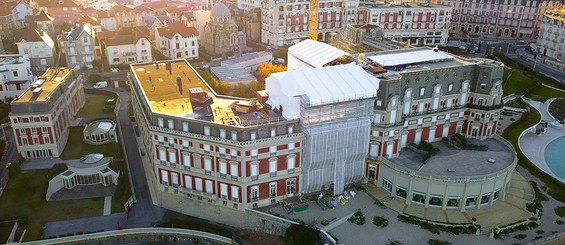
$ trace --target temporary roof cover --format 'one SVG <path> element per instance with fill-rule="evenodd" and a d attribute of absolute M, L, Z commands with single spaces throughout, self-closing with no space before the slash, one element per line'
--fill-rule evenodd
<path fill-rule="evenodd" d="M 365 71 L 360 66 L 353 64 L 340 65 L 318 68 L 309 68 L 272 74 L 269 80 L 275 79 L 273 87 L 278 87 L 279 93 L 283 93 L 288 98 L 303 95 L 308 97 L 311 105 L 321 105 L 367 98 L 376 97 L 379 86 L 379 80 Z"/>
<path fill-rule="evenodd" d="M 94 124 L 89 125 L 87 128 L 87 132 L 88 132 L 91 134 L 103 134 L 108 132 L 113 128 L 114 124 L 112 122 L 108 122 L 104 121 L 102 122 L 98 122 Z"/>
<path fill-rule="evenodd" d="M 322 67 L 326 64 L 332 61 L 345 55 L 350 55 L 346 52 L 327 44 L 309 39 L 303 41 L 290 47 L 288 51 L 290 55 L 294 56 L 302 61 L 307 63 L 314 67 Z"/>
<path fill-rule="evenodd" d="M 407 65 L 412 64 L 427 62 L 435 62 L 443 60 L 453 59 L 452 56 L 441 51 L 435 51 L 431 49 L 419 49 L 415 50 L 403 50 L 399 52 L 386 53 L 378 54 L 368 57 L 371 60 L 375 62 L 384 67 L 391 66 Z"/>

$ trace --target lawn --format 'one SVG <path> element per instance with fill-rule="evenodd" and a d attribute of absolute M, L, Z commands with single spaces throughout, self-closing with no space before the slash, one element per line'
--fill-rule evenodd
<path fill-rule="evenodd" d="M 18 219 L 18 225 L 27 230 L 24 240 L 27 241 L 40 239 L 43 231 L 43 227 L 46 222 L 70 219 L 75 219 L 102 215 L 104 199 L 99 198 L 65 201 L 49 202 L 45 200 L 46 192 L 49 180 L 66 169 L 65 167 L 58 166 L 50 170 L 26 172 L 20 172 L 18 164 L 13 164 L 10 168 L 10 180 L 4 193 L 0 198 L 0 220 L 9 220 Z"/>
<path fill-rule="evenodd" d="M 564 121 L 565 119 L 565 99 L 558 99 L 551 103 L 549 107 L 549 111 L 553 117 L 554 117 L 559 120 Z"/>
<path fill-rule="evenodd" d="M 117 157 L 121 157 L 121 149 L 118 143 L 109 143 L 101 145 L 90 145 L 83 142 L 83 131 L 84 127 L 80 126 L 75 127 L 70 127 L 69 130 L 70 130 L 67 143 L 65 148 L 60 157 L 62 160 L 78 159 L 86 154 L 95 153 L 101 153 L 105 156 Z"/>
<path fill-rule="evenodd" d="M 112 109 L 107 109 L 105 108 L 107 100 L 114 97 L 105 96 L 101 95 L 87 95 L 86 99 L 85 104 L 79 111 L 76 116 L 77 117 L 84 117 L 103 114 L 110 113 L 112 113 L 113 108 L 112 106 Z"/>

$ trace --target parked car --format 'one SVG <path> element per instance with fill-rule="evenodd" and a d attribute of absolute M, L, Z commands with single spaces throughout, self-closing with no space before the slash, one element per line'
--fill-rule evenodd
<path fill-rule="evenodd" d="M 96 89 L 104 88 L 108 87 L 108 82 L 106 81 L 99 81 L 101 82 L 98 82 L 92 87 Z"/>

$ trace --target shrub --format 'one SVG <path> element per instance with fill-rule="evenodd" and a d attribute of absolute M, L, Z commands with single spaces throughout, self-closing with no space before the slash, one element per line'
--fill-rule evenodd
<path fill-rule="evenodd" d="M 526 238 L 528 236 L 525 234 L 518 234 L 513 237 L 518 240 L 522 240 Z"/>
<path fill-rule="evenodd" d="M 557 223 L 555 224 L 561 225 L 565 223 L 565 221 L 561 220 L 558 220 L 554 222 Z"/>
<path fill-rule="evenodd" d="M 434 225 L 424 221 L 418 219 L 412 216 L 406 215 L 398 215 L 397 217 L 399 221 L 416 225 L 434 234 L 439 234 L 441 231 L 456 235 L 463 234 L 475 234 L 477 228 L 471 225 L 467 226 L 455 227 L 450 227 L 438 225 Z"/>
<path fill-rule="evenodd" d="M 350 222 L 358 225 L 362 225 L 365 224 L 365 216 L 361 209 L 359 209 L 347 220 Z"/>
<path fill-rule="evenodd" d="M 565 217 L 565 207 L 556 207 L 554 210 L 556 215 L 560 217 Z"/>
<path fill-rule="evenodd" d="M 536 234 L 542 234 L 546 232 L 543 230 L 538 230 L 537 229 Z"/>
<path fill-rule="evenodd" d="M 303 244 L 307 245 L 316 244 L 320 240 L 319 231 L 315 229 L 302 225 L 293 224 L 287 228 L 284 238 L 287 244 L 294 244 L 298 245 L 298 244 L 302 245 Z"/>
<path fill-rule="evenodd" d="M 374 225 L 378 226 L 376 227 L 381 227 L 383 228 L 388 226 L 389 224 L 389 220 L 384 217 L 378 216 L 374 216 L 373 221 L 372 221 Z"/>
<path fill-rule="evenodd" d="M 428 241 L 428 245 L 448 245 L 452 244 L 450 242 L 436 239 L 431 239 Z"/>
<path fill-rule="evenodd" d="M 387 207 L 384 203 L 378 200 L 375 200 L 374 204 L 384 209 L 388 208 Z"/>

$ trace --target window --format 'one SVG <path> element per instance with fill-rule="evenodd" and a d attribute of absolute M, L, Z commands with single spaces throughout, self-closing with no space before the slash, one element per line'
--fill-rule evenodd
<path fill-rule="evenodd" d="M 293 134 L 293 126 L 288 126 L 288 134 Z"/>
<path fill-rule="evenodd" d="M 270 145 L 269 150 L 271 154 L 276 154 L 277 148 L 277 146 L 271 146 Z"/>
<path fill-rule="evenodd" d="M 183 164 L 186 166 L 191 166 L 191 161 L 190 156 L 188 152 L 184 153 L 183 154 Z"/>
<path fill-rule="evenodd" d="M 476 204 L 477 200 L 477 196 L 473 196 L 471 197 L 467 197 L 465 205 L 467 207 L 474 207 Z"/>
<path fill-rule="evenodd" d="M 251 139 L 251 140 L 255 140 L 256 138 L 256 132 L 251 132 L 251 137 L 250 135 Z"/>
<path fill-rule="evenodd" d="M 44 138 L 44 143 L 48 144 L 52 143 L 50 141 L 50 138 L 46 136 Z"/>
<path fill-rule="evenodd" d="M 231 195 L 232 201 L 233 201 L 237 202 L 239 199 L 239 188 L 236 186 L 231 186 Z"/>
<path fill-rule="evenodd" d="M 420 93 L 419 94 L 420 96 L 424 96 L 425 92 L 425 88 L 423 87 L 421 88 L 420 89 Z"/>
<path fill-rule="evenodd" d="M 271 128 L 270 132 L 270 136 L 273 137 L 277 136 L 276 135 L 276 128 Z"/>
<path fill-rule="evenodd" d="M 436 206 L 442 206 L 443 202 L 443 198 L 439 196 L 431 196 L 429 200 L 429 205 Z"/>
<path fill-rule="evenodd" d="M 161 183 L 164 185 L 169 185 L 169 180 L 168 171 L 162 170 L 161 171 Z"/>
<path fill-rule="evenodd" d="M 448 91 L 452 91 L 453 89 L 453 83 L 452 83 L 448 85 Z"/>
<path fill-rule="evenodd" d="M 177 163 L 176 156 L 176 152 L 174 150 L 170 150 L 169 153 L 169 162 L 175 164 Z"/>
<path fill-rule="evenodd" d="M 277 160 L 275 157 L 274 159 L 270 159 L 269 162 L 269 171 L 271 175 L 275 174 L 276 176 L 277 168 Z"/>
<path fill-rule="evenodd" d="M 238 150 L 230 149 L 230 153 L 232 157 L 233 158 L 237 157 L 237 151 Z"/>
<path fill-rule="evenodd" d="M 256 202 L 260 199 L 258 198 L 259 196 L 259 188 L 258 186 L 254 186 L 252 187 L 251 188 L 251 192 L 250 197 L 251 195 L 251 200 L 252 202 Z"/>
<path fill-rule="evenodd" d="M 187 175 L 185 175 L 184 178 L 184 187 L 188 189 L 193 189 L 192 181 L 192 177 Z"/>
<path fill-rule="evenodd" d="M 257 178 L 259 173 L 258 168 L 258 164 L 255 164 L 251 165 L 251 176 L 253 180 L 253 177 L 255 177 L 255 180 Z"/>
<path fill-rule="evenodd" d="M 224 179 L 227 172 L 227 163 L 224 161 L 220 161 L 219 164 L 220 171 L 221 177 L 223 174 Z"/>
<path fill-rule="evenodd" d="M 172 185 L 173 187 L 177 187 L 179 186 L 179 182 L 178 175 L 177 173 L 171 173 L 171 179 Z"/>
<path fill-rule="evenodd" d="M 446 206 L 449 207 L 459 207 L 459 204 L 461 197 L 457 196 L 458 197 L 454 197 L 450 196 L 449 198 L 448 196 L 448 200 Z"/>
<path fill-rule="evenodd" d="M 286 191 L 287 195 L 291 195 L 290 196 L 294 194 L 296 190 L 295 185 L 295 179 L 288 179 L 286 182 Z"/>
<path fill-rule="evenodd" d="M 189 141 L 187 140 L 182 140 L 182 145 L 184 149 L 188 149 L 189 147 Z"/>
<path fill-rule="evenodd" d="M 25 134 L 26 133 L 24 128 L 20 128 L 20 132 L 21 134 Z"/>
<path fill-rule="evenodd" d="M 481 83 L 480 85 L 480 89 L 482 90 L 486 89 L 486 84 L 485 83 Z"/>
<path fill-rule="evenodd" d="M 490 200 L 490 193 L 488 193 L 486 194 L 482 196 L 481 195 L 481 200 L 480 204 L 488 204 Z"/>
<path fill-rule="evenodd" d="M 174 129 L 174 121 L 172 119 L 168 119 L 168 128 L 170 129 Z"/>
<path fill-rule="evenodd" d="M 188 122 L 183 122 L 182 124 L 183 130 L 184 132 L 188 132 L 189 130 L 189 126 Z"/>
<path fill-rule="evenodd" d="M 287 157 L 287 169 L 289 170 L 293 170 L 295 167 L 295 156 L 293 155 Z"/>
<path fill-rule="evenodd" d="M 205 153 L 210 153 L 210 145 L 206 144 L 203 144 L 203 148 Z"/>
<path fill-rule="evenodd" d="M 382 187 L 389 192 L 392 192 L 392 185 L 391 181 L 387 180 L 389 179 L 383 178 L 382 183 Z"/>
<path fill-rule="evenodd" d="M 204 158 L 204 167 L 205 171 L 209 172 L 212 171 L 212 162 L 210 158 Z"/>
<path fill-rule="evenodd" d="M 13 71 L 13 75 L 14 77 L 18 77 L 18 72 L 17 71 Z"/>
<path fill-rule="evenodd" d="M 251 156 L 253 157 L 257 157 L 258 153 L 258 150 L 257 149 L 253 149 L 252 151 L 251 149 Z"/>
<path fill-rule="evenodd" d="M 164 127 L 164 122 L 163 118 L 159 118 L 157 119 L 158 123 L 158 127 Z"/>
<path fill-rule="evenodd" d="M 270 183 L 269 188 L 269 193 L 271 198 L 273 198 L 277 196 L 277 186 L 276 182 L 272 182 L 274 183 Z"/>
<path fill-rule="evenodd" d="M 407 196 L 407 194 L 406 189 L 405 189 L 401 187 L 397 187 L 396 192 L 396 196 L 404 198 L 408 197 Z"/>
<path fill-rule="evenodd" d="M 158 138 L 158 142 L 160 143 L 164 143 L 164 136 L 160 135 L 158 135 L 157 138 Z"/>
<path fill-rule="evenodd" d="M 206 187 L 205 185 L 206 189 L 206 193 L 210 193 L 210 194 L 214 193 L 213 186 L 213 182 L 211 180 L 207 180 L 205 181 Z"/>
<path fill-rule="evenodd" d="M 222 199 L 227 199 L 228 197 L 228 186 L 226 184 L 222 183 L 220 185 L 220 194 Z"/>
<path fill-rule="evenodd" d="M 26 138 L 22 138 L 22 144 L 24 145 L 28 145 L 28 139 Z"/>
<path fill-rule="evenodd" d="M 220 138 L 225 139 L 226 137 L 226 130 L 224 129 L 220 129 Z"/>
<path fill-rule="evenodd" d="M 222 147 L 219 147 L 219 152 L 221 156 L 225 156 L 226 152 L 226 148 Z"/>
<path fill-rule="evenodd" d="M 295 148 L 295 143 L 289 143 L 288 146 L 289 151 L 290 150 L 294 150 Z"/>
<path fill-rule="evenodd" d="M 230 166 L 230 175 L 233 177 L 238 177 L 238 167 L 237 163 L 232 163 Z"/>
<path fill-rule="evenodd" d="M 423 204 L 425 203 L 425 198 L 426 198 L 424 193 L 416 192 L 413 193 L 412 201 Z"/>
<path fill-rule="evenodd" d="M 195 178 L 195 189 L 198 191 L 202 192 L 203 190 L 203 186 L 202 179 L 200 178 Z"/>
<path fill-rule="evenodd" d="M 231 131 L 231 139 L 235 141 L 237 141 L 237 132 L 235 131 Z"/>
<path fill-rule="evenodd" d="M 159 149 L 159 160 L 164 161 L 166 161 L 166 153 L 164 149 Z"/>

